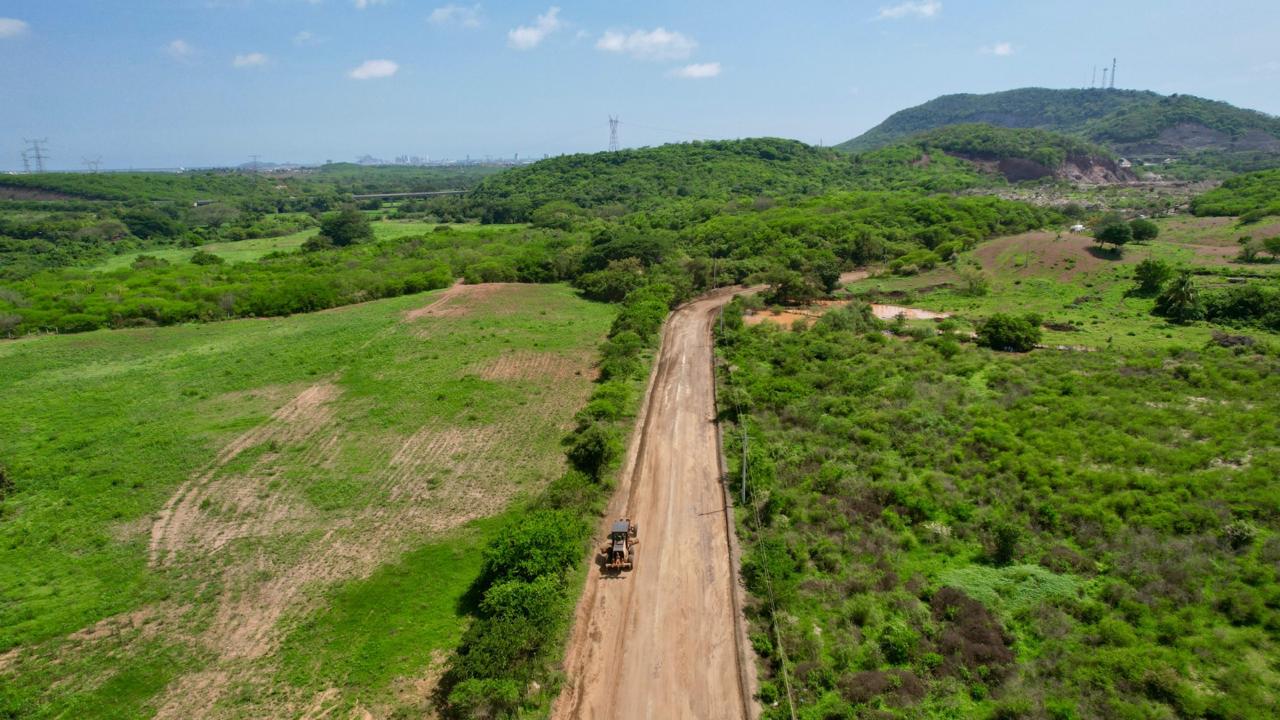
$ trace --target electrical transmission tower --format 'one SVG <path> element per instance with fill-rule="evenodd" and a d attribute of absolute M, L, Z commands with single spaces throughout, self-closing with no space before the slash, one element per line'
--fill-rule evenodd
<path fill-rule="evenodd" d="M 98 173 L 101 163 L 101 157 L 91 158 L 83 157 L 82 162 L 88 171 L 94 174 Z"/>
<path fill-rule="evenodd" d="M 619 150 L 618 130 L 619 118 L 615 116 L 610 115 L 609 118 L 610 133 L 609 150 L 611 152 L 615 152 Z"/>
<path fill-rule="evenodd" d="M 35 172 L 40 173 L 45 173 L 45 160 L 49 159 L 42 145 L 47 143 L 47 138 L 35 139 L 24 139 L 24 142 L 29 146 L 24 153 L 24 166 L 29 173 L 30 167 L 28 159 L 34 161 L 35 165 Z"/>

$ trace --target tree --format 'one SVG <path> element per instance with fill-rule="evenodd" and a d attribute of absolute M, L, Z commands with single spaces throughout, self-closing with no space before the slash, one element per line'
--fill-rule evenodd
<path fill-rule="evenodd" d="M 1263 244 L 1259 241 L 1255 240 L 1249 236 L 1242 236 L 1237 242 L 1241 247 L 1237 257 L 1237 261 L 1248 263 L 1255 262 L 1259 253 L 1265 249 Z"/>
<path fill-rule="evenodd" d="M 330 239 L 334 246 L 341 247 L 373 239 L 373 229 L 366 215 L 351 206 L 325 216 L 322 220 L 320 234 Z"/>
<path fill-rule="evenodd" d="M 1205 313 L 1203 305 L 1189 271 L 1182 271 L 1159 296 L 1156 300 L 1154 311 L 1157 315 L 1165 317 L 1175 322 L 1183 323 L 1204 318 Z"/>
<path fill-rule="evenodd" d="M 1015 352 L 1029 352 L 1041 340 L 1041 331 L 1038 323 L 1030 316 L 1020 316 L 998 313 L 979 323 L 977 330 L 977 341 L 979 345 L 996 350 Z"/>
<path fill-rule="evenodd" d="M 147 207 L 138 207 L 125 212 L 120 219 L 128 227 L 130 232 L 138 238 L 147 239 L 159 237 L 172 238 L 180 234 L 182 229 L 179 223 L 171 217 L 155 209 Z"/>
<path fill-rule="evenodd" d="M 1173 274 L 1173 269 L 1169 264 L 1159 260 L 1147 259 L 1139 263 L 1135 269 L 1135 280 L 1137 284 L 1132 293 L 1144 297 L 1151 297 L 1160 293 L 1166 283 Z"/>
<path fill-rule="evenodd" d="M 1273 260 L 1280 260 L 1280 236 L 1274 236 L 1264 239 L 1262 242 L 1266 252 L 1272 256 Z"/>
<path fill-rule="evenodd" d="M 1095 240 L 1100 244 L 1111 244 L 1118 253 L 1122 246 L 1134 239 L 1133 232 L 1130 225 L 1118 222 L 1105 225 L 1098 230 L 1095 234 Z"/>
<path fill-rule="evenodd" d="M 1159 234 L 1159 227 L 1152 221 L 1140 218 L 1131 221 L 1129 225 L 1131 232 L 1132 240 L 1136 242 L 1143 242 L 1155 239 Z"/>

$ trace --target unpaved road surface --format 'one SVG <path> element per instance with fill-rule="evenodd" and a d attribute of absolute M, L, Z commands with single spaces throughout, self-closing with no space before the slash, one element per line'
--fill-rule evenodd
<path fill-rule="evenodd" d="M 720 308 L 742 289 L 724 289 L 677 309 L 668 320 L 645 407 L 632 441 L 609 519 L 627 515 L 639 524 L 639 544 L 635 570 L 615 577 L 592 568 L 579 604 L 566 661 L 567 683 L 553 710 L 553 718 L 568 720 L 716 718 L 754 718 L 754 666 L 744 633 L 733 541 L 719 464 L 719 441 L 715 417 L 710 327 Z"/>

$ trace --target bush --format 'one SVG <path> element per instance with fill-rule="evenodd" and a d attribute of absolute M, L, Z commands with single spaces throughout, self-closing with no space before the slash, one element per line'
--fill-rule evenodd
<path fill-rule="evenodd" d="M 620 443 L 611 430 L 598 423 L 592 423 L 570 437 L 570 445 L 567 455 L 572 467 L 599 481 L 603 472 L 620 452 Z"/>
<path fill-rule="evenodd" d="M 1157 315 L 1167 318 L 1175 322 L 1182 323 L 1203 319 L 1205 310 L 1189 271 L 1182 271 L 1157 298 L 1153 311 Z"/>
<path fill-rule="evenodd" d="M 224 264 L 225 260 L 221 256 L 202 250 L 198 250 L 190 257 L 190 263 L 198 265 L 219 265 Z"/>
<path fill-rule="evenodd" d="M 1156 239 L 1159 234 L 1159 227 L 1153 222 L 1149 220 L 1139 218 L 1132 221 L 1129 224 L 1132 240 L 1136 242 L 1143 242 Z"/>
<path fill-rule="evenodd" d="M 1138 264 L 1135 269 L 1135 277 L 1136 285 L 1132 292 L 1136 295 L 1147 297 L 1151 297 L 1159 294 L 1166 283 L 1173 275 L 1173 269 L 1168 263 L 1154 259 L 1145 259 Z"/>
<path fill-rule="evenodd" d="M 1033 322 L 1033 318 L 1026 316 L 1017 316 L 998 313 L 982 321 L 977 328 L 977 341 L 979 345 L 996 350 L 1012 352 L 1029 352 L 1041 341 L 1041 330 L 1038 324 Z"/>
<path fill-rule="evenodd" d="M 342 247 L 373 239 L 374 235 L 372 227 L 366 215 L 353 207 L 349 207 L 337 212 L 326 215 L 321 221 L 320 234 L 328 238 L 334 246 Z"/>

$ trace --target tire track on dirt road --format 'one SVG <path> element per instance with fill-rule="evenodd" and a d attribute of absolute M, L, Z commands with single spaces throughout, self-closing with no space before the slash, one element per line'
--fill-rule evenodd
<path fill-rule="evenodd" d="M 755 718 L 755 667 L 745 632 L 732 529 L 721 478 L 712 363 L 711 326 L 720 309 L 743 288 L 725 288 L 680 307 L 668 318 L 642 412 L 607 520 L 627 515 L 640 525 L 636 569 L 615 578 L 591 569 L 579 604 L 566 659 L 567 683 L 551 714 L 558 720 L 598 719 Z"/>

